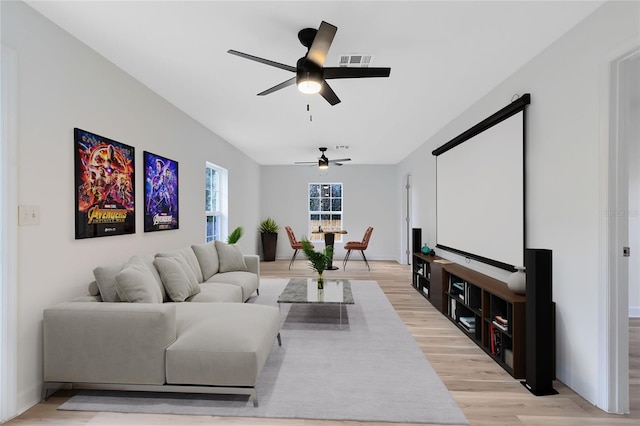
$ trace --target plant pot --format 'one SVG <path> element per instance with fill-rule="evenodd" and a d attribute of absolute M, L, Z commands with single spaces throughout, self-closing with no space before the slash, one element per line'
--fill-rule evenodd
<path fill-rule="evenodd" d="M 317 288 L 319 289 L 323 289 L 324 287 L 324 279 L 322 274 L 319 274 L 317 278 Z"/>
<path fill-rule="evenodd" d="M 276 255 L 277 239 L 278 233 L 263 233 L 261 234 L 263 253 L 263 261 L 275 261 Z"/>

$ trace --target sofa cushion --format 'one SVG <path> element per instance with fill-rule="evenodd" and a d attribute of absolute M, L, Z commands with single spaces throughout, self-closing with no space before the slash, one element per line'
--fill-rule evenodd
<path fill-rule="evenodd" d="M 203 281 L 205 281 L 218 272 L 219 268 L 219 259 L 217 250 L 214 242 L 213 242 L 194 245 L 192 245 L 192 249 L 199 263 L 203 277 Z"/>
<path fill-rule="evenodd" d="M 215 241 L 215 246 L 218 253 L 220 264 L 218 273 L 221 273 L 233 271 L 248 271 L 243 255 L 239 247 L 234 244 L 229 244 L 219 241 Z"/>
<path fill-rule="evenodd" d="M 187 299 L 188 302 L 225 302 L 240 303 L 244 302 L 242 288 L 239 286 L 231 284 L 217 283 L 200 283 L 201 292 Z"/>
<path fill-rule="evenodd" d="M 163 252 L 156 254 L 156 258 L 159 257 L 172 257 L 183 256 L 189 266 L 194 274 L 198 283 L 203 282 L 203 278 L 201 269 L 198 261 L 192 248 L 190 247 L 185 247 L 180 249 L 167 252 Z"/>
<path fill-rule="evenodd" d="M 219 273 L 211 277 L 206 283 L 223 283 L 236 285 L 242 288 L 242 300 L 245 301 L 258 289 L 259 284 L 258 277 L 256 274 L 250 272 L 236 271 L 231 272 Z"/>
<path fill-rule="evenodd" d="M 125 263 L 120 262 L 109 265 L 96 267 L 93 271 L 100 294 L 104 302 L 119 302 L 120 299 L 117 293 L 115 277 L 117 273 L 121 271 Z"/>
<path fill-rule="evenodd" d="M 88 287 L 88 291 L 90 296 L 98 296 L 100 295 L 100 291 L 96 281 L 92 281 L 89 285 Z"/>
<path fill-rule="evenodd" d="M 154 262 L 155 265 L 158 270 L 166 291 L 170 299 L 175 302 L 183 302 L 188 298 L 197 294 L 201 291 L 198 283 L 189 266 L 181 255 L 176 257 L 157 257 Z"/>
<path fill-rule="evenodd" d="M 117 273 L 115 277 L 117 293 L 121 301 L 136 303 L 162 303 L 162 293 L 150 270 L 139 257 L 133 256 L 127 263 L 121 271 Z"/>
<path fill-rule="evenodd" d="M 171 300 L 170 299 L 167 294 L 165 290 L 164 286 L 158 271 L 154 264 L 155 256 L 150 254 L 140 256 L 139 257 L 151 272 L 162 293 L 164 303 Z"/>
<path fill-rule="evenodd" d="M 231 386 L 254 386 L 274 344 L 280 327 L 280 315 L 277 307 L 251 304 L 211 303 L 184 303 L 176 305 L 176 341 L 166 349 L 166 372 L 167 384 Z"/>

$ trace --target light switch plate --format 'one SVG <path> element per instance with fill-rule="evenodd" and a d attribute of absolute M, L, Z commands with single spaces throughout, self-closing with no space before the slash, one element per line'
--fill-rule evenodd
<path fill-rule="evenodd" d="M 40 224 L 40 210 L 39 206 L 29 205 L 19 205 L 18 210 L 18 222 L 20 226 L 34 226 Z"/>

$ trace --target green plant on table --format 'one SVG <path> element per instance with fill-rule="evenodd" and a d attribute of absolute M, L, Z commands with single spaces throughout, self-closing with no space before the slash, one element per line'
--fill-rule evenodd
<path fill-rule="evenodd" d="M 309 261 L 310 267 L 318 273 L 318 279 L 319 281 L 323 280 L 322 275 L 327 266 L 331 260 L 333 255 L 333 247 L 327 245 L 324 250 L 320 252 L 314 250 L 311 243 L 308 239 L 304 238 L 301 242 L 303 251 L 306 257 Z"/>

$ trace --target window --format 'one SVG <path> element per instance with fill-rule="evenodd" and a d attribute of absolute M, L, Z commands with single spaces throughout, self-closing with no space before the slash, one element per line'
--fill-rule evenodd
<path fill-rule="evenodd" d="M 316 231 L 320 227 L 324 230 L 338 230 L 342 229 L 343 207 L 343 187 L 342 183 L 309 183 L 309 233 L 311 241 L 323 241 L 323 235 L 319 234 L 312 234 L 311 231 Z M 342 242 L 342 234 L 336 234 L 335 242 Z"/>
<path fill-rule="evenodd" d="M 226 238 L 227 232 L 227 170 L 207 162 L 206 166 L 205 185 L 205 202 L 206 224 L 206 242 Z"/>

